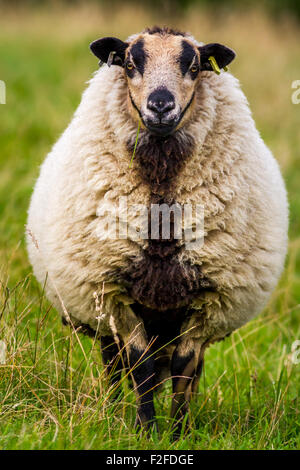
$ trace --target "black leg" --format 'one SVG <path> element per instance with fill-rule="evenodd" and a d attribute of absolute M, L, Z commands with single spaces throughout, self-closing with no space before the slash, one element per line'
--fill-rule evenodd
<path fill-rule="evenodd" d="M 132 345 L 128 345 L 128 353 L 129 365 L 136 389 L 138 405 L 136 423 L 136 427 L 144 426 L 148 428 L 155 423 L 155 413 L 153 401 L 154 371 L 154 356 L 151 357 L 151 349 L 140 349 Z"/>
<path fill-rule="evenodd" d="M 207 340 L 204 344 L 202 344 L 198 358 L 197 366 L 195 375 L 192 384 L 191 391 L 193 394 L 197 393 L 198 389 L 199 381 L 201 377 L 204 365 L 204 356 L 206 349 L 209 345 L 211 340 Z"/>
<path fill-rule="evenodd" d="M 106 374 L 108 378 L 110 386 L 117 385 L 121 380 L 122 371 L 126 365 L 124 362 L 126 356 L 119 351 L 123 346 L 121 342 L 118 348 L 118 346 L 112 337 L 107 336 L 100 338 L 101 351 Z M 114 398 L 117 399 L 122 391 L 118 386 L 114 394 Z"/>
<path fill-rule="evenodd" d="M 179 347 L 177 347 L 174 352 L 172 358 L 171 369 L 173 388 L 173 397 L 172 402 L 171 417 L 175 419 L 173 430 L 173 434 L 175 438 L 180 435 L 183 421 L 188 410 L 188 408 L 190 397 L 191 384 L 196 372 L 196 367 L 195 354 L 194 350 L 187 350 L 184 355 L 179 351 Z"/>
<path fill-rule="evenodd" d="M 153 400 L 154 372 L 154 359 L 151 348 L 148 343 L 147 334 L 144 325 L 143 320 L 137 315 L 133 311 L 130 307 L 124 307 L 114 319 L 116 329 L 120 334 L 122 338 L 123 344 L 125 344 L 130 372 L 133 380 L 137 396 L 137 414 L 136 425 L 149 429 L 150 425 L 155 425 L 155 414 Z"/>

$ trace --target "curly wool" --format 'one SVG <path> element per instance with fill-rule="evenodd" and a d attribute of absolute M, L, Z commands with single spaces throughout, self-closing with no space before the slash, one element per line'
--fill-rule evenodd
<path fill-rule="evenodd" d="M 148 248 L 147 240 L 129 238 L 100 240 L 97 236 L 99 208 L 105 207 L 113 212 L 120 196 L 126 196 L 129 204 L 150 204 L 153 193 L 146 179 L 156 181 L 153 192 L 170 191 L 169 197 L 180 204 L 202 204 L 205 209 L 205 241 L 200 249 L 186 250 L 182 240 L 176 258 L 182 271 L 186 265 L 208 283 L 203 289 L 198 278 L 191 290 L 198 295 L 190 296 L 188 280 L 181 291 L 186 298 L 186 306 L 192 312 L 182 325 L 183 329 L 194 327 L 190 334 L 201 342 L 218 340 L 244 324 L 263 309 L 281 274 L 286 254 L 288 215 L 285 187 L 277 164 L 255 127 L 246 99 L 236 79 L 228 73 L 219 75 L 203 71 L 196 90 L 194 110 L 190 120 L 177 132 L 180 137 L 189 136 L 193 139 L 192 151 L 181 160 L 177 159 L 176 176 L 165 186 L 159 186 L 175 168 L 157 165 L 158 160 L 150 156 L 151 166 L 137 164 L 139 160 L 145 160 L 147 155 L 143 146 L 149 137 L 146 130 L 141 131 L 139 148 L 132 169 L 128 168 L 131 155 L 127 143 L 135 141 L 136 127 L 126 108 L 127 91 L 125 78 L 120 67 L 103 67 L 92 78 L 73 119 L 44 162 L 32 197 L 28 218 L 28 228 L 37 240 L 38 249 L 29 234 L 27 238 L 29 255 L 37 279 L 43 284 L 48 272 L 46 291 L 48 296 L 64 317 L 66 310 L 75 324 L 84 324 L 94 330 L 99 327 L 94 295 L 103 296 L 100 335 L 112 335 L 109 315 L 114 315 L 117 329 L 125 339 L 140 322 L 133 306 L 138 298 L 142 303 L 151 275 L 136 269 L 136 276 L 147 280 L 143 287 L 134 287 L 134 274 L 130 289 L 119 275 L 145 263 L 144 253 Z M 169 293 L 178 292 L 177 275 L 174 271 L 164 288 Z M 153 296 L 155 306 L 159 301 L 161 292 L 157 291 Z M 160 263 L 158 279 L 166 268 Z M 135 220 L 129 218 L 128 224 L 134 226 Z M 153 287 L 160 289 L 158 280 Z"/>

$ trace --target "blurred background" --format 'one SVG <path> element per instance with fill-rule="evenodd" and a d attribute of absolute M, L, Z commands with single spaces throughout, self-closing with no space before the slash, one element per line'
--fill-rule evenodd
<path fill-rule="evenodd" d="M 209 350 L 206 373 L 211 386 L 210 399 L 206 403 L 209 446 L 272 448 L 299 448 L 299 366 L 286 368 L 292 342 L 300 338 L 299 315 L 300 285 L 300 105 L 292 102 L 293 82 L 300 79 L 300 0 L 191 0 L 27 1 L 0 1 L 0 79 L 6 83 L 6 104 L 0 104 L 0 337 L 7 342 L 8 359 L 21 367 L 34 367 L 34 371 L 23 377 L 0 367 L 0 398 L 8 425 L 0 433 L 0 448 L 42 448 L 71 446 L 74 438 L 70 418 L 76 422 L 77 416 L 73 403 L 76 396 L 91 420 L 98 404 L 89 396 L 91 368 L 86 384 L 71 382 L 76 392 L 66 392 L 70 387 L 69 364 L 63 368 L 65 357 L 69 357 L 70 336 L 58 350 L 55 346 L 65 334 L 55 313 L 43 298 L 43 293 L 33 278 L 27 258 L 24 240 L 24 229 L 31 192 L 39 171 L 39 166 L 72 117 L 87 82 L 98 67 L 97 59 L 89 51 L 90 42 L 101 36 L 117 36 L 123 39 L 154 24 L 170 26 L 191 32 L 199 41 L 224 43 L 236 51 L 237 57 L 229 69 L 239 80 L 248 99 L 259 131 L 280 164 L 288 189 L 290 205 L 290 243 L 286 271 L 265 313 L 226 342 Z M 222 383 L 220 377 L 226 368 L 229 372 L 228 383 L 241 383 L 240 391 Z M 81 362 L 80 348 L 73 350 L 73 369 L 79 371 Z M 83 349 L 90 351 L 90 339 L 83 339 Z M 100 396 L 96 378 L 93 383 L 95 396 Z M 116 442 L 110 434 L 109 446 L 126 438 L 122 435 Z M 19 401 L 18 414 L 12 412 L 17 396 Z M 25 417 L 27 425 L 26 437 L 21 432 Z M 238 396 L 238 408 L 225 407 L 230 403 L 235 403 Z M 78 437 L 77 447 L 87 447 Z M 151 444 L 138 444 L 132 436 L 132 446 Z M 220 441 L 224 429 L 229 431 Z M 162 448 L 163 444 L 156 443 L 156 448 Z M 160 405 L 167 408 L 167 402 Z"/>

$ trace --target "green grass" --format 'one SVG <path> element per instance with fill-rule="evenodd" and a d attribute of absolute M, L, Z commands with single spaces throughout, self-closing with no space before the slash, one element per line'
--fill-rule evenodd
<path fill-rule="evenodd" d="M 267 308 L 259 317 L 221 343 L 210 348 L 206 355 L 205 373 L 191 408 L 191 433 L 175 442 L 170 442 L 170 383 L 154 398 L 161 433 L 149 436 L 137 435 L 133 428 L 136 408 L 134 394 L 125 381 L 121 385 L 122 397 L 120 402 L 114 404 L 105 378 L 98 346 L 93 340 L 84 336 L 77 337 L 72 330 L 63 327 L 57 313 L 43 296 L 43 288 L 37 285 L 28 262 L 24 241 L 24 228 L 30 196 L 42 160 L 68 123 L 79 101 L 84 85 L 96 67 L 96 62 L 88 50 L 88 42 L 102 35 L 119 34 L 122 38 L 154 22 L 145 12 L 135 9 L 135 24 L 127 20 L 134 12 L 121 12 L 109 22 L 105 12 L 94 11 L 92 16 L 85 8 L 72 11 L 54 12 L 23 12 L 20 18 L 11 12 L 4 12 L 0 20 L 0 79 L 7 83 L 7 105 L 0 105 L 0 262 L 0 339 L 7 343 L 6 364 L 0 366 L 0 449 L 300 449 L 299 414 L 300 365 L 291 362 L 291 348 L 293 341 L 300 338 L 299 306 L 300 302 L 300 196 L 299 121 L 300 105 L 291 105 L 291 81 L 300 78 L 299 32 L 292 23 L 271 23 L 260 12 L 228 17 L 213 30 L 213 20 L 205 13 L 196 11 L 176 24 L 208 41 L 217 40 L 233 46 L 239 54 L 232 71 L 240 78 L 262 135 L 280 162 L 288 187 L 290 203 L 290 246 L 285 273 Z M 256 41 L 252 41 L 246 33 L 248 27 Z"/>

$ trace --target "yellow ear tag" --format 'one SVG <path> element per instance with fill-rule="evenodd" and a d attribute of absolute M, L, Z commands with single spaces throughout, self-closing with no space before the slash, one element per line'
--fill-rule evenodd
<path fill-rule="evenodd" d="M 209 59 L 208 59 L 211 65 L 214 72 L 219 75 L 221 72 L 219 67 L 214 56 L 210 56 Z"/>
<path fill-rule="evenodd" d="M 228 66 L 224 66 L 223 69 L 226 73 L 229 69 Z"/>

